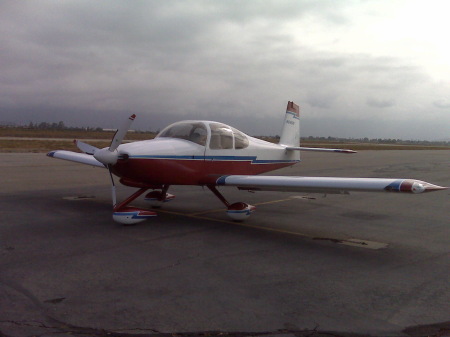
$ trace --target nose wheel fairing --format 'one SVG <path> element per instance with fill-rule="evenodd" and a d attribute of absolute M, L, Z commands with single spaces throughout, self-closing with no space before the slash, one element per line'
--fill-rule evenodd
<path fill-rule="evenodd" d="M 145 209 L 141 209 L 136 207 L 128 206 L 130 203 L 143 194 L 150 188 L 147 187 L 141 188 L 126 199 L 120 203 L 116 204 L 113 209 L 113 217 L 114 221 L 127 225 L 136 224 L 140 222 L 144 221 L 152 217 L 157 216 L 157 212 L 150 211 Z M 166 202 L 172 201 L 175 197 L 174 195 L 167 193 L 169 185 L 163 186 L 161 191 L 157 190 L 152 191 L 146 194 L 145 200 L 150 202 L 151 206 L 155 208 L 159 208 Z"/>
<path fill-rule="evenodd" d="M 154 212 L 134 207 L 126 206 L 121 208 L 114 211 L 113 214 L 113 220 L 117 222 L 121 223 L 125 225 L 131 225 L 139 223 L 157 215 L 155 212 Z"/>
<path fill-rule="evenodd" d="M 120 203 L 114 205 L 113 210 L 113 220 L 120 223 L 127 225 L 136 224 L 140 222 L 144 221 L 149 218 L 158 215 L 154 212 L 129 206 L 127 205 L 133 201 L 148 190 L 148 188 L 141 188 L 126 199 Z"/>

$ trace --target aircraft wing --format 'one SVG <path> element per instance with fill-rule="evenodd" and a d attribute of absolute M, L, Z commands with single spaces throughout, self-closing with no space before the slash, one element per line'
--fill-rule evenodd
<path fill-rule="evenodd" d="M 57 151 L 52 151 L 48 153 L 47 152 L 47 156 L 60 159 L 76 162 L 93 166 L 105 168 L 105 165 L 96 160 L 92 155 L 88 155 L 88 154 L 62 150 L 55 150 Z"/>
<path fill-rule="evenodd" d="M 329 177 L 278 176 L 259 176 L 231 175 L 221 177 L 215 182 L 219 186 L 233 186 L 243 190 L 262 191 L 275 191 L 300 192 L 333 194 L 346 194 L 350 191 L 379 192 L 400 192 L 419 193 L 447 189 L 447 187 L 443 187 L 431 184 L 423 181 L 411 179 L 369 178 L 351 178 Z"/>
<path fill-rule="evenodd" d="M 344 149 L 326 148 L 321 148 L 301 147 L 286 147 L 286 150 L 295 151 L 304 151 L 323 152 L 328 152 L 347 153 L 357 153 L 356 151 L 348 149 Z"/>

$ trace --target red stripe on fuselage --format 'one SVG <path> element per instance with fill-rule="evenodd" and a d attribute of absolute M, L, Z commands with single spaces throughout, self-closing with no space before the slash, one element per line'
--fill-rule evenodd
<path fill-rule="evenodd" d="M 155 159 L 145 159 L 131 158 L 127 160 L 119 160 L 113 168 L 114 174 L 129 180 L 152 185 L 197 185 L 214 184 L 217 178 L 224 175 L 255 175 L 293 165 L 296 162 L 265 163 L 261 164 L 250 161 L 205 160 L 199 160 Z"/>

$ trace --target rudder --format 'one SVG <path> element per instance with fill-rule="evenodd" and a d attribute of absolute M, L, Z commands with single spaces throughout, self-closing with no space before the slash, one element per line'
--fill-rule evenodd
<path fill-rule="evenodd" d="M 298 105 L 293 102 L 289 101 L 287 107 L 284 121 L 281 133 L 280 138 L 279 144 L 287 146 L 296 147 L 300 146 L 300 109 Z"/>

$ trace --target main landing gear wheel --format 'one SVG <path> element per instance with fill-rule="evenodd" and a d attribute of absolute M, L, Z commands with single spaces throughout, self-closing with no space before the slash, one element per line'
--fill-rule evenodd
<path fill-rule="evenodd" d="M 247 204 L 243 202 L 237 202 L 229 206 L 226 212 L 227 214 L 232 220 L 237 221 L 243 221 L 247 219 L 256 209 L 256 207 L 252 205 Z"/>
<path fill-rule="evenodd" d="M 152 208 L 161 208 L 164 203 L 172 201 L 175 197 L 174 195 L 167 193 L 163 194 L 165 193 L 162 191 L 156 191 L 156 190 L 146 194 L 145 199 L 149 204 Z"/>
<path fill-rule="evenodd" d="M 231 204 L 226 200 L 224 196 L 220 193 L 214 185 L 206 185 L 224 204 L 227 208 L 226 214 L 234 221 L 243 221 L 249 217 L 256 209 L 256 207 L 252 205 L 247 204 L 243 202 L 238 202 Z"/>

